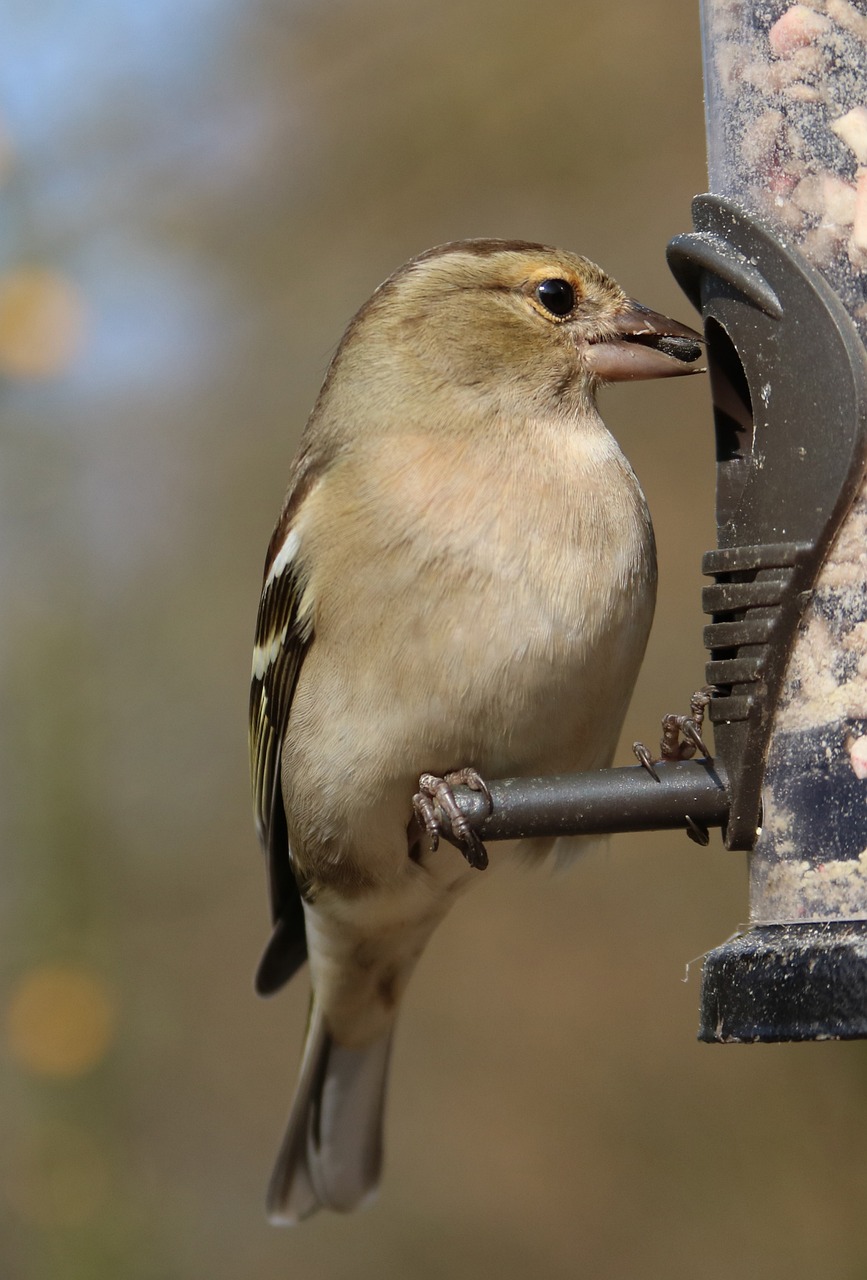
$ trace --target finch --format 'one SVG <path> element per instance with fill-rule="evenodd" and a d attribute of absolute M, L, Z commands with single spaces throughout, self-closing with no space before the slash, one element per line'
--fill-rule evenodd
<path fill-rule="evenodd" d="M 640 483 L 595 409 L 596 390 L 602 383 L 696 372 L 700 335 L 634 302 L 596 264 L 572 253 L 522 241 L 470 240 L 437 247 L 406 263 L 379 287 L 351 321 L 331 362 L 294 462 L 289 489 L 267 552 L 252 668 L 250 736 L 257 830 L 268 864 L 273 931 L 255 979 L 261 995 L 278 990 L 309 958 L 312 998 L 300 1079 L 267 1197 L 271 1221 L 294 1224 L 319 1208 L 348 1211 L 372 1198 L 380 1177 L 385 1088 L 394 1023 L 408 980 L 431 934 L 462 890 L 480 878 L 479 862 L 449 844 L 435 850 L 412 805 L 420 776 L 469 768 L 491 778 L 588 770 L 609 765 L 649 634 L 657 585 L 653 530 Z M 524 842 L 541 859 L 553 842 Z"/>

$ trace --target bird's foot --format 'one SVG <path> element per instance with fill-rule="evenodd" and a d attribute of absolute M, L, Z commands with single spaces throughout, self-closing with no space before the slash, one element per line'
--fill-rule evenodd
<path fill-rule="evenodd" d="M 667 714 L 662 719 L 662 736 L 660 742 L 660 755 L 655 758 L 643 743 L 638 741 L 633 744 L 633 751 L 640 764 L 647 770 L 656 781 L 660 780 L 655 765 L 661 762 L 685 761 L 693 758 L 698 750 L 707 760 L 712 760 L 712 756 L 702 737 L 702 730 L 706 709 L 716 691 L 714 686 L 705 686 L 692 695 L 690 702 L 690 713 L 686 715 Z"/>
<path fill-rule="evenodd" d="M 429 773 L 422 774 L 419 780 L 419 791 L 413 798 L 413 811 L 428 835 L 432 852 L 438 848 L 440 837 L 443 833 L 441 819 L 437 812 L 437 807 L 448 821 L 454 841 L 472 868 L 482 870 L 488 866 L 488 856 L 486 848 L 461 811 L 454 797 L 453 786 L 464 785 L 483 794 L 487 802 L 489 813 L 493 808 L 493 800 L 487 784 L 475 769 L 466 767 L 439 777 Z"/>

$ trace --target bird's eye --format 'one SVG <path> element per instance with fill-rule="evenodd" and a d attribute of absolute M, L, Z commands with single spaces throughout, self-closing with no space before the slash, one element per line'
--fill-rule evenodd
<path fill-rule="evenodd" d="M 535 294 L 537 299 L 545 309 L 555 316 L 562 317 L 567 315 L 573 310 L 575 303 L 575 295 L 573 287 L 568 281 L 560 278 L 545 279 L 536 287 Z"/>

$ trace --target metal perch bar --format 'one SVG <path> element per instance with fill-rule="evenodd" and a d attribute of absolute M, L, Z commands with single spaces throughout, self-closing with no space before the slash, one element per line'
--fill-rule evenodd
<path fill-rule="evenodd" d="M 535 837 L 548 837 L 686 828 L 692 823 L 701 828 L 724 827 L 730 811 L 726 772 L 718 762 L 703 760 L 656 765 L 660 780 L 656 782 L 644 768 L 637 766 L 539 778 L 517 778 L 488 782 L 494 806 L 489 815 L 484 796 L 463 786 L 454 788 L 455 801 L 473 828 L 484 841 Z M 445 831 L 450 828 L 445 815 L 441 815 Z"/>

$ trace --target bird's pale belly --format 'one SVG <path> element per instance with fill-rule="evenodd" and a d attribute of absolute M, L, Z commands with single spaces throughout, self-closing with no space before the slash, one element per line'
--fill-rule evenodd
<path fill-rule="evenodd" d="M 605 766 L 613 753 L 644 646 L 645 633 L 636 636 L 634 624 L 590 638 L 579 630 L 548 629 L 543 644 L 534 635 L 526 645 L 520 644 L 520 632 L 513 622 L 491 646 L 490 655 L 496 657 L 496 688 L 489 688 L 482 700 L 467 690 L 464 713 L 460 717 L 467 736 L 465 745 L 477 767 L 492 777 L 567 771 Z"/>
<path fill-rule="evenodd" d="M 589 628 L 582 603 L 583 566 L 570 566 L 572 587 L 552 602 L 526 581 L 506 596 L 493 584 L 500 608 L 488 603 L 487 583 L 470 574 L 440 597 L 436 583 L 417 584 L 419 605 L 410 636 L 385 627 L 376 644 L 355 633 L 356 644 L 330 645 L 322 635 L 307 659 L 297 689 L 284 752 L 284 792 L 292 846 L 299 866 L 311 860 L 322 875 L 330 867 L 336 875 L 362 864 L 369 878 L 390 880 L 401 873 L 407 857 L 406 829 L 419 773 L 443 773 L 470 764 L 490 779 L 602 767 L 610 762 L 645 644 L 653 603 L 652 582 L 637 581 L 635 592 L 624 592 L 614 576 L 601 585 L 599 565 L 593 565 L 595 588 L 612 592 L 603 627 Z M 371 627 L 388 615 L 388 601 L 367 618 Z M 377 654 L 376 670 L 364 669 L 359 654 Z"/>

